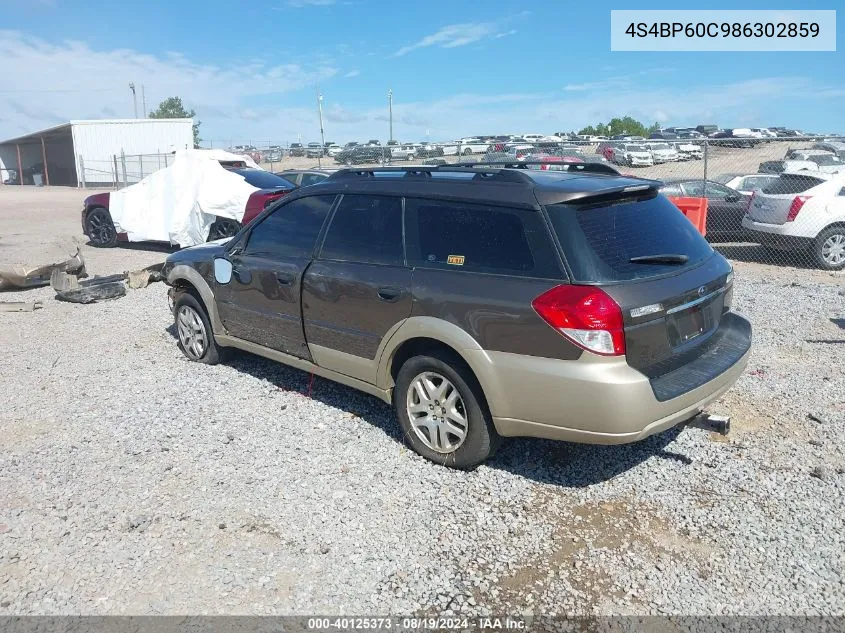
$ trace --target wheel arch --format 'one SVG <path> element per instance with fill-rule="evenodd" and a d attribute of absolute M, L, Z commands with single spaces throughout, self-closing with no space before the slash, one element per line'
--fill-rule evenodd
<path fill-rule="evenodd" d="M 490 358 L 477 341 L 464 330 L 456 325 L 435 317 L 411 317 L 405 321 L 385 343 L 380 354 L 376 380 L 379 387 L 386 390 L 394 389 L 396 375 L 404 362 L 410 357 L 433 350 L 439 350 L 455 356 L 471 373 L 480 387 L 485 401 L 489 402 L 487 381 L 484 376 L 489 376 Z"/>
<path fill-rule="evenodd" d="M 178 264 L 169 271 L 167 278 L 167 284 L 175 288 L 193 292 L 206 310 L 214 334 L 225 334 L 225 330 L 220 320 L 213 292 L 207 282 L 197 270 L 185 264 Z"/>

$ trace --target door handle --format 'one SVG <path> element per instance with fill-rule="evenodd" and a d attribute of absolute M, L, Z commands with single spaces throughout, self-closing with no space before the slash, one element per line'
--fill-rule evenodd
<path fill-rule="evenodd" d="M 399 300 L 402 294 L 401 289 L 393 287 L 382 287 L 378 289 L 377 293 L 380 299 L 381 300 L 387 302 L 395 302 Z"/>
<path fill-rule="evenodd" d="M 281 271 L 277 271 L 275 274 L 277 280 L 279 284 L 284 285 L 290 285 L 294 281 L 295 277 L 295 273 Z"/>

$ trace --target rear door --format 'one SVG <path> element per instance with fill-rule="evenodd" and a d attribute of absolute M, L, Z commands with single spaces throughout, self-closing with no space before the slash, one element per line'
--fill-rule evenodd
<path fill-rule="evenodd" d="M 229 284 L 216 286 L 215 294 L 221 321 L 230 335 L 259 345 L 307 359 L 311 358 L 306 345 L 302 325 L 300 299 L 303 273 L 311 262 L 316 241 L 334 200 L 334 195 L 301 198 L 279 206 L 252 228 L 243 247 L 228 255 L 234 270 Z"/>
<path fill-rule="evenodd" d="M 759 192 L 754 195 L 748 210 L 749 218 L 756 222 L 781 225 L 786 222 L 790 208 L 797 196 L 806 195 L 808 191 L 826 182 L 824 179 L 802 174 L 784 173 L 767 185 Z"/>
<path fill-rule="evenodd" d="M 305 334 L 316 363 L 324 367 L 368 381 L 375 380 L 375 356 L 384 336 L 397 324 L 409 316 L 411 311 L 411 271 L 405 262 L 403 240 L 402 197 L 363 195 L 344 195 L 338 204 L 325 235 L 318 257 L 306 272 L 303 283 L 303 314 Z"/>

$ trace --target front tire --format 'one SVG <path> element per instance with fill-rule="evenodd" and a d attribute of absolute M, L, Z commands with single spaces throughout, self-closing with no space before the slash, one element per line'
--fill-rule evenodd
<path fill-rule="evenodd" d="M 406 440 L 417 453 L 435 463 L 458 469 L 472 469 L 494 454 L 500 440 L 495 429 L 480 386 L 471 371 L 459 358 L 445 352 L 433 351 L 427 354 L 413 357 L 405 362 L 398 373 L 394 395 L 394 407 Z"/>
<path fill-rule="evenodd" d="M 216 343 L 205 309 L 191 293 L 184 292 L 176 299 L 174 311 L 179 347 L 185 356 L 192 361 L 210 365 L 217 364 L 222 359 L 223 351 Z"/>
<path fill-rule="evenodd" d="M 823 230 L 816 238 L 813 244 L 813 254 L 816 264 L 821 268 L 825 270 L 840 270 L 845 268 L 845 226 L 832 226 Z"/>
<path fill-rule="evenodd" d="M 85 223 L 85 229 L 92 245 L 101 248 L 111 248 L 117 246 L 117 233 L 108 210 L 102 207 L 96 207 L 87 213 Z"/>

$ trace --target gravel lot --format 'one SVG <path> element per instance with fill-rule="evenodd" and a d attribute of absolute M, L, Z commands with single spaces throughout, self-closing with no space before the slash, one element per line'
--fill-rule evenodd
<path fill-rule="evenodd" d="M 378 400 L 317 377 L 311 399 L 304 395 L 309 375 L 245 354 L 215 368 L 188 362 L 176 347 L 164 284 L 156 284 L 115 301 L 85 306 L 55 302 L 49 288 L 2 294 L 2 301 L 42 299 L 44 310 L 0 315 L 3 407 L 0 411 L 0 614 L 281 614 L 336 613 L 845 614 L 845 362 L 845 277 L 799 267 L 763 265 L 756 246 L 725 247 L 736 266 L 735 308 L 755 326 L 755 352 L 742 380 L 711 409 L 733 416 L 733 431 L 727 439 L 700 428 L 676 429 L 632 446 L 597 447 L 532 440 L 508 440 L 493 461 L 468 474 L 434 466 L 404 448 L 391 410 Z M 0 263 L 37 258 L 42 248 L 60 238 L 78 237 L 81 191 L 0 187 Z M 103 251 L 83 246 L 91 274 L 109 274 L 161 261 L 167 249 L 121 248 Z"/>

